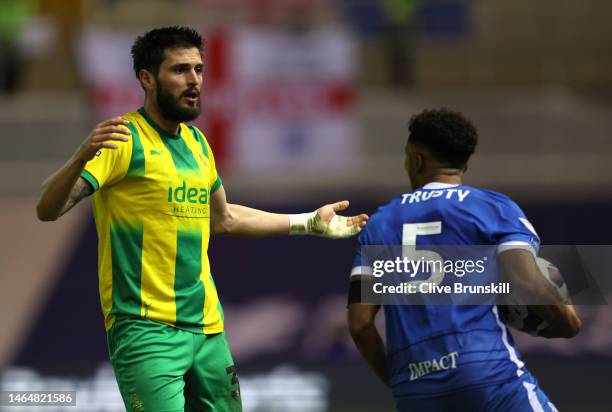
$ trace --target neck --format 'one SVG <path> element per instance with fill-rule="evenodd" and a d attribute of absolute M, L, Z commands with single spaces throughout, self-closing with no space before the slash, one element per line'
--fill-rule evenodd
<path fill-rule="evenodd" d="M 415 177 L 412 182 L 412 186 L 414 190 L 422 187 L 429 183 L 435 182 L 448 184 L 455 185 L 461 185 L 462 183 L 463 171 L 456 169 L 439 169 L 429 174 Z"/>
<path fill-rule="evenodd" d="M 149 99 L 145 99 L 144 109 L 150 117 L 158 126 L 171 135 L 175 135 L 179 133 L 179 123 L 172 120 L 167 119 L 163 114 L 159 107 L 155 104 Z"/>

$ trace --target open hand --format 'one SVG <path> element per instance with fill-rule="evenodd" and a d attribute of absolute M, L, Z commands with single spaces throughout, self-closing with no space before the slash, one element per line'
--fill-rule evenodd
<path fill-rule="evenodd" d="M 308 229 L 313 233 L 322 236 L 332 238 L 343 238 L 353 236 L 360 232 L 363 227 L 367 224 L 368 219 L 368 215 L 364 214 L 348 217 L 342 216 L 335 213 L 347 209 L 349 205 L 349 201 L 345 200 L 331 204 L 327 204 L 317 210 L 315 215 L 308 223 Z"/>

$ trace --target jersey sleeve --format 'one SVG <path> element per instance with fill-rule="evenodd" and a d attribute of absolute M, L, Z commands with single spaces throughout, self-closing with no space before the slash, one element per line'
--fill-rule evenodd
<path fill-rule="evenodd" d="M 95 155 L 86 165 L 84 169 L 81 173 L 81 177 L 85 179 L 93 188 L 95 192 L 104 187 L 110 186 L 116 183 L 126 175 L 130 163 L 133 143 L 132 137 L 128 137 L 128 142 L 116 141 L 112 142 L 118 145 L 118 149 L 101 148 Z M 135 133 L 134 126 L 131 123 L 128 127 L 134 136 Z"/>
<path fill-rule="evenodd" d="M 492 234 L 492 238 L 493 244 L 496 244 L 498 248 L 498 253 L 511 249 L 526 249 L 537 255 L 540 244 L 540 239 L 535 229 L 518 205 L 509 199 L 505 199 L 496 203 L 496 207 L 498 216 L 496 229 Z"/>
<path fill-rule="evenodd" d="M 351 273 L 351 277 L 356 276 L 373 276 L 372 259 L 373 261 L 372 250 L 367 250 L 367 247 L 376 245 L 375 236 L 375 228 L 378 223 L 378 214 L 374 213 L 371 217 L 365 227 L 361 232 L 358 238 L 355 257 Z"/>
<path fill-rule="evenodd" d="M 222 181 L 217 169 L 213 152 L 205 137 L 202 133 L 198 128 L 194 126 L 190 126 L 190 128 L 194 134 L 196 138 L 200 143 L 205 156 L 209 159 L 210 167 L 209 175 L 210 193 L 212 194 L 221 187 Z"/>
<path fill-rule="evenodd" d="M 351 273 L 351 277 L 356 276 L 372 276 L 373 273 L 371 264 L 367 257 L 367 253 L 364 253 L 363 248 L 369 244 L 369 234 L 366 226 L 362 231 L 358 238 L 358 243 L 356 248 L 356 252 Z"/>

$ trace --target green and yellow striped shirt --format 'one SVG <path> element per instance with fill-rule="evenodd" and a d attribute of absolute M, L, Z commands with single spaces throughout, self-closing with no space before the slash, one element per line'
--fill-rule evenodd
<path fill-rule="evenodd" d="M 110 329 L 117 317 L 141 317 L 196 332 L 209 334 L 222 332 L 224 328 L 222 310 L 211 274 L 207 252 L 210 234 L 210 197 L 221 185 L 212 152 L 205 138 L 197 128 L 181 124 L 179 135 L 172 135 L 162 130 L 142 109 L 125 115 L 131 135 L 128 142 L 117 142 L 119 149 L 101 149 L 80 174 L 94 187 L 93 208 L 99 240 L 99 289 L 106 330 Z"/>

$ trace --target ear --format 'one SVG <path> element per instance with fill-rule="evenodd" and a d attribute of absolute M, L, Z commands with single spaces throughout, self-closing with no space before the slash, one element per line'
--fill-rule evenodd
<path fill-rule="evenodd" d="M 426 160 L 422 153 L 418 152 L 417 152 L 414 157 L 414 167 L 416 172 L 418 173 L 422 172 L 425 167 L 425 162 Z"/>
<path fill-rule="evenodd" d="M 141 69 L 138 77 L 140 82 L 142 86 L 145 90 L 151 90 L 155 88 L 156 81 L 155 78 L 151 72 L 145 69 Z"/>

